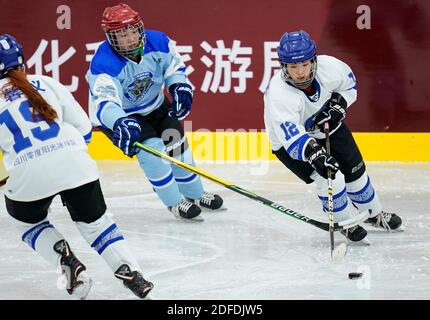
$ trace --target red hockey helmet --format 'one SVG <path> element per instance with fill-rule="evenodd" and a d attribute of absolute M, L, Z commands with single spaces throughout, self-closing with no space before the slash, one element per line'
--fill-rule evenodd
<path fill-rule="evenodd" d="M 102 28 L 106 34 L 108 40 L 112 47 L 120 54 L 126 57 L 130 57 L 138 55 L 139 53 L 143 54 L 143 49 L 146 39 L 143 22 L 138 13 L 126 4 L 122 3 L 112 7 L 107 7 L 104 11 L 101 23 Z M 133 43 L 126 45 L 121 40 L 128 37 L 133 33 L 137 33 L 139 36 L 137 41 L 128 41 Z"/>

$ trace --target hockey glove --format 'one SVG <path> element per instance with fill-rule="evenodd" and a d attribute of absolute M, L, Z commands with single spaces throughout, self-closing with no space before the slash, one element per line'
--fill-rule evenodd
<path fill-rule="evenodd" d="M 339 163 L 331 156 L 327 154 L 325 150 L 315 139 L 311 139 L 307 145 L 305 149 L 305 157 L 318 174 L 326 179 L 328 178 L 328 169 L 331 169 L 331 178 L 334 179 L 336 173 L 339 169 Z"/>
<path fill-rule="evenodd" d="M 324 123 L 329 122 L 330 131 L 332 131 L 338 127 L 343 119 L 346 117 L 346 113 L 347 103 L 346 101 L 339 93 L 333 92 L 330 99 L 323 105 L 315 119 L 316 124 L 322 133 L 324 129 Z"/>
<path fill-rule="evenodd" d="M 185 83 L 177 83 L 170 86 L 169 91 L 173 99 L 171 106 L 171 110 L 169 112 L 169 116 L 176 119 L 181 120 L 185 118 L 190 113 L 193 97 L 193 93 L 192 89 L 190 85 Z"/>
<path fill-rule="evenodd" d="M 114 145 L 121 149 L 126 156 L 133 157 L 137 153 L 138 149 L 132 146 L 135 142 L 139 142 L 141 130 L 141 128 L 137 120 L 131 117 L 123 117 L 116 120 L 116 121 L 113 127 L 113 141 Z"/>

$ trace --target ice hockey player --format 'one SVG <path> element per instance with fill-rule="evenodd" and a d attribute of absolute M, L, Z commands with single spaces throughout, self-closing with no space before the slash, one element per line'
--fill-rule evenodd
<path fill-rule="evenodd" d="M 398 215 L 383 211 L 377 194 L 366 171 L 366 167 L 359 149 L 349 129 L 343 121 L 348 109 L 357 97 L 357 88 L 355 76 L 348 65 L 334 57 L 326 55 L 317 55 L 315 41 L 303 30 L 295 32 L 287 32 L 281 38 L 277 51 L 281 68 L 272 78 L 264 96 L 264 117 L 266 130 L 271 143 L 272 151 L 283 164 L 305 183 L 315 183 L 317 194 L 322 203 L 324 211 L 328 212 L 328 194 L 327 189 L 328 167 L 332 170 L 333 180 L 334 220 L 338 222 L 351 218 L 357 213 L 348 200 L 361 212 L 368 210 L 369 217 L 365 222 L 387 230 L 396 230 L 401 226 L 402 220 Z M 342 232 L 350 241 L 366 241 L 367 231 L 358 224 Z M 323 127 L 327 121 L 329 125 L 331 150 L 330 156 L 325 149 L 325 137 Z"/>
<path fill-rule="evenodd" d="M 200 177 L 181 168 L 169 164 L 164 160 L 134 147 L 134 142 L 140 142 L 159 151 L 163 151 L 181 161 L 194 166 L 193 158 L 182 126 L 179 121 L 187 117 L 190 112 L 193 98 L 193 91 L 185 74 L 186 67 L 182 61 L 172 41 L 162 32 L 144 29 L 143 22 L 138 13 L 124 3 L 104 9 L 101 25 L 107 38 L 98 49 L 92 60 L 87 76 L 92 100 L 90 114 L 93 124 L 97 126 L 129 157 L 136 155 L 140 165 L 153 188 L 164 205 L 178 218 L 192 219 L 200 215 L 202 207 L 211 210 L 221 209 L 223 201 L 221 197 L 204 191 Z M 169 92 L 173 101 L 169 102 L 163 91 L 164 85 Z"/>
<path fill-rule="evenodd" d="M 48 210 L 55 196 L 59 195 L 84 239 L 90 244 L 107 263 L 118 279 L 138 297 L 144 298 L 154 286 L 144 279 L 139 265 L 130 251 L 122 233 L 112 218 L 106 212 L 106 207 L 99 181 L 99 172 L 95 161 L 88 155 L 86 142 L 91 140 L 92 127 L 88 116 L 66 88 L 53 78 L 40 75 L 27 75 L 24 70 L 23 48 L 11 35 L 0 35 L 0 148 L 3 153 L 3 160 L 9 176 L 4 189 L 6 207 L 24 242 L 53 267 L 62 270 L 62 275 L 67 281 L 66 288 L 68 293 L 80 299 L 85 299 L 93 283 L 86 271 L 86 267 L 78 259 L 63 236 L 47 218 Z"/>

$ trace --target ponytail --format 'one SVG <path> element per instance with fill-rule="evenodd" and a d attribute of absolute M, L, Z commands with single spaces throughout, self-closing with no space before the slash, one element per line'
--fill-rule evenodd
<path fill-rule="evenodd" d="M 58 117 L 57 113 L 46 101 L 27 79 L 26 73 L 17 68 L 8 71 L 7 76 L 10 80 L 12 86 L 18 89 L 23 92 L 29 101 L 32 108 L 32 112 L 33 120 L 38 115 L 42 116 L 46 122 L 50 124 Z"/>

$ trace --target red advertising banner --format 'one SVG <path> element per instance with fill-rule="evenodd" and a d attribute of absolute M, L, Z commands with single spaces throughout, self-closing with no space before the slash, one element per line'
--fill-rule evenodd
<path fill-rule="evenodd" d="M 387 2 L 372 0 L 363 5 L 362 1 L 306 0 L 301 1 L 279 0 L 252 0 L 244 1 L 232 0 L 134 1 L 126 2 L 141 14 L 147 29 L 160 30 L 176 41 L 178 49 L 186 64 L 190 79 L 195 89 L 195 97 L 191 116 L 186 120 L 193 120 L 193 129 L 263 129 L 263 93 L 272 75 L 278 68 L 276 45 L 285 31 L 305 30 L 316 40 L 319 54 L 333 55 L 350 65 L 356 75 L 358 86 L 358 100 L 348 111 L 347 122 L 353 131 L 370 132 L 428 132 L 430 127 L 430 91 L 427 84 L 430 67 L 430 2 L 423 0 L 400 0 Z M 20 0 L 0 0 L 1 13 L 0 32 L 12 34 L 23 44 L 28 72 L 49 75 L 59 80 L 70 89 L 86 110 L 88 103 L 88 88 L 85 77 L 91 58 L 104 36 L 99 24 L 104 8 L 119 3 L 105 0 L 42 0 L 35 2 Z"/>

